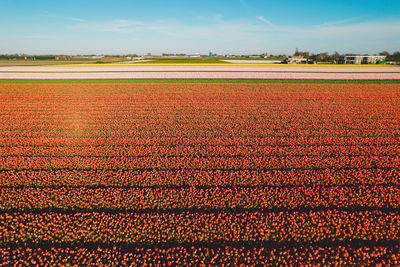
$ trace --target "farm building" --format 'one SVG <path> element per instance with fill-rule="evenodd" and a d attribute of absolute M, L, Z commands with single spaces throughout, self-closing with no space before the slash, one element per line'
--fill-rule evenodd
<path fill-rule="evenodd" d="M 302 56 L 290 56 L 286 58 L 282 61 L 282 63 L 287 64 L 314 64 L 314 61 L 310 60 L 307 59 Z"/>
<path fill-rule="evenodd" d="M 338 63 L 341 64 L 377 64 L 380 62 L 385 61 L 386 57 L 387 56 L 357 56 L 353 55 L 349 56 L 345 55 L 343 55 L 339 57 L 339 59 Z"/>

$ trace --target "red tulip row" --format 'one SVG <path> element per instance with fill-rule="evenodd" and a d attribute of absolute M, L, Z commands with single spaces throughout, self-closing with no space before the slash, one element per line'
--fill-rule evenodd
<path fill-rule="evenodd" d="M 263 137 L 267 136 L 284 137 L 288 136 L 293 137 L 313 137 L 334 136 L 357 137 L 397 137 L 400 133 L 398 126 L 389 126 L 385 124 L 379 125 L 375 125 L 376 129 L 372 127 L 356 128 L 349 123 L 349 126 L 346 125 L 338 126 L 334 124 L 336 128 L 327 130 L 325 122 L 320 122 L 322 128 L 312 125 L 307 125 L 302 127 L 294 126 L 285 129 L 283 125 L 276 126 L 265 124 L 258 125 L 256 124 L 252 125 L 250 121 L 248 119 L 241 124 L 234 123 L 225 125 L 216 123 L 211 124 L 194 121 L 188 125 L 157 122 L 147 125 L 142 125 L 132 126 L 129 128 L 122 128 L 117 125 L 113 126 L 105 122 L 95 129 L 89 129 L 81 122 L 68 123 L 64 128 L 55 128 L 51 127 L 42 129 L 40 127 L 24 129 L 20 127 L 14 129 L 6 128 L 1 128 L 0 137 L 31 137 L 35 138 L 42 137 L 61 137 L 108 138 L 141 138 L 165 136 L 172 137 L 218 137 L 216 136 L 231 137 L 239 136 L 246 137 Z"/>
<path fill-rule="evenodd" d="M 0 151 L 0 156 L 31 157 L 61 157 L 65 156 L 96 157 L 148 157 L 152 156 L 167 157 L 211 157 L 215 156 L 222 157 L 238 157 L 255 156 L 259 157 L 266 156 L 277 156 L 281 157 L 290 156 L 327 157 L 332 156 L 395 156 L 400 154 L 400 145 L 374 146 L 362 146 L 358 145 L 338 146 L 287 146 L 283 147 L 277 146 L 181 146 L 132 146 L 126 147 L 103 146 L 99 147 L 89 146 L 81 147 L 77 146 L 59 147 L 37 147 L 27 146 L 3 147 Z"/>
<path fill-rule="evenodd" d="M 370 106 L 372 109 L 358 110 L 361 114 L 384 113 L 385 109 L 390 110 L 398 108 L 394 105 L 398 99 L 398 88 L 393 86 L 380 87 L 380 92 L 370 93 L 371 86 L 367 85 L 362 86 L 359 92 L 321 92 L 312 85 L 305 86 L 309 92 L 283 92 L 277 88 L 279 85 L 257 85 L 250 85 L 230 84 L 233 89 L 241 87 L 245 90 L 257 87 L 258 92 L 247 92 L 243 94 L 228 92 L 225 85 L 213 85 L 213 90 L 207 90 L 195 93 L 185 92 L 164 93 L 159 91 L 154 93 L 138 92 L 132 87 L 131 96 L 121 95 L 111 88 L 108 89 L 112 96 L 100 95 L 98 91 L 91 96 L 83 92 L 77 95 L 67 94 L 61 88 L 52 90 L 59 96 L 40 95 L 37 91 L 30 93 L 25 90 L 17 90 L 13 96 L 2 95 L 3 103 L 0 102 L 2 113 L 12 115 L 20 113 L 26 116 L 21 116 L 22 122 L 29 119 L 28 115 L 33 114 L 44 121 L 54 118 L 65 119 L 74 112 L 79 113 L 88 113 L 90 119 L 108 118 L 98 115 L 102 113 L 106 115 L 119 109 L 120 118 L 130 118 L 141 119 L 145 116 L 157 118 L 161 120 L 166 117 L 176 115 L 172 110 L 179 111 L 186 110 L 194 112 L 181 114 L 183 118 L 202 114 L 210 116 L 223 110 L 230 111 L 236 111 L 240 114 L 254 112 L 261 114 L 283 116 L 293 110 L 298 110 L 302 108 L 307 112 L 319 109 L 324 112 L 334 109 L 338 112 L 351 114 L 351 110 L 355 107 L 364 108 Z M 199 85 L 186 85 L 186 92 Z M 294 114 L 294 116 L 307 118 L 307 113 Z M 344 85 L 333 85 L 332 90 L 338 89 Z M 229 120 L 230 116 L 223 116 L 221 120 Z M 128 110 L 136 110 L 135 114 L 129 114 Z M 92 85 L 92 89 L 98 89 L 98 85 Z M 260 106 L 264 106 L 262 110 L 257 110 Z M 292 85 L 283 85 L 287 87 L 295 87 Z M 119 85 L 120 89 L 127 85 Z M 156 116 L 162 113 L 166 116 Z M 150 110 L 154 111 L 151 113 L 145 113 Z M 242 105 L 243 109 L 236 109 Z M 41 115 L 34 112 L 41 111 Z M 222 88 L 221 92 L 215 91 Z M 82 88 L 83 85 L 75 85 Z M 26 89 L 30 85 L 25 85 Z"/>
<path fill-rule="evenodd" d="M 271 113 L 265 113 L 265 110 L 250 109 L 247 107 L 243 107 L 241 112 L 234 109 L 219 110 L 218 112 L 203 114 L 204 110 L 200 112 L 197 109 L 197 114 L 189 113 L 185 113 L 179 114 L 179 119 L 176 115 L 177 109 L 172 107 L 165 109 L 161 112 L 146 113 L 146 110 L 136 110 L 131 106 L 127 106 L 125 111 L 122 107 L 118 112 L 118 116 L 115 116 L 116 110 L 109 111 L 108 113 L 114 113 L 114 116 L 108 116 L 100 111 L 95 113 L 91 110 L 79 110 L 74 111 L 60 110 L 60 114 L 54 114 L 55 111 L 48 111 L 48 115 L 41 110 L 41 115 L 34 120 L 35 124 L 32 124 L 32 117 L 37 115 L 37 111 L 10 111 L 3 118 L 4 122 L 1 126 L 2 130 L 14 131 L 39 130 L 53 130 L 58 131 L 68 129 L 78 125 L 85 128 L 88 132 L 104 129 L 118 131 L 116 130 L 148 129 L 155 126 L 168 125 L 176 128 L 188 130 L 195 128 L 199 128 L 200 125 L 205 127 L 214 126 L 221 130 L 227 130 L 228 127 L 233 127 L 238 130 L 237 126 L 242 126 L 244 130 L 252 130 L 246 123 L 252 123 L 255 129 L 262 130 L 266 130 L 267 128 L 280 130 L 276 133 L 285 132 L 289 129 L 295 129 L 299 131 L 306 131 L 308 127 L 318 131 L 333 132 L 343 129 L 357 132 L 357 129 L 351 126 L 352 117 L 345 118 L 338 124 L 338 118 L 333 118 L 329 120 L 322 118 L 312 118 L 313 113 L 308 110 L 308 117 L 302 117 L 302 120 L 293 121 L 288 118 L 290 114 L 288 110 L 284 110 L 280 113 L 276 110 L 270 110 Z M 378 122 L 378 126 L 384 126 L 388 129 L 396 129 L 396 121 L 391 118 L 382 117 Z M 360 129 L 371 129 L 376 130 L 376 125 L 366 117 L 365 120 L 360 121 Z M 12 118 L 18 116 L 22 118 L 20 120 L 13 122 Z M 178 109 L 179 112 L 184 112 L 184 109 Z M 286 125 L 286 128 L 278 128 Z M 322 125 L 326 126 L 325 130 Z M 132 114 L 133 111 L 137 112 Z M 173 121 L 178 118 L 179 120 Z"/>
<path fill-rule="evenodd" d="M 379 264 L 383 266 L 396 266 L 400 264 L 400 246 L 361 246 L 353 247 L 346 244 L 332 247 L 302 246 L 291 248 L 284 247 L 280 248 L 249 248 L 227 246 L 219 248 L 205 247 L 184 247 L 180 246 L 167 248 L 137 248 L 123 249 L 115 247 L 108 248 L 96 247 L 88 248 L 76 247 L 24 248 L 0 248 L 2 259 L 1 266 L 65 265 L 84 265 L 129 266 L 160 265 L 170 265 L 174 266 L 193 265 L 200 266 L 232 264 L 234 266 L 250 266 L 259 265 L 268 266 L 307 265 L 318 266 L 323 265 L 336 266 L 340 265 L 353 266 L 369 266 Z"/>
<path fill-rule="evenodd" d="M 188 95 L 198 95 L 204 92 L 213 92 L 217 95 L 225 92 L 237 95 L 247 95 L 254 92 L 268 92 L 275 93 L 278 98 L 281 94 L 286 97 L 300 92 L 306 94 L 314 93 L 357 94 L 362 98 L 365 94 L 378 95 L 382 94 L 382 88 L 388 94 L 398 92 L 398 84 L 312 84 L 300 83 L 296 84 L 264 83 L 240 83 L 236 84 L 232 83 L 178 83 L 136 83 L 112 84 L 108 83 L 100 84 L 1 84 L 0 93 L 8 97 L 13 97 L 18 96 L 21 91 L 25 93 L 34 95 L 38 100 L 43 99 L 41 96 L 46 96 L 50 98 L 57 98 L 61 95 L 69 95 L 74 96 L 78 95 L 85 96 L 109 97 L 120 96 L 130 97 L 134 96 L 133 100 L 140 98 L 145 94 L 158 96 L 165 93 L 176 94 L 185 93 Z"/>
<path fill-rule="evenodd" d="M 24 170 L 20 171 L 14 170 L 4 171 L 0 172 L 0 184 L 4 187 L 21 187 L 19 186 L 38 187 L 82 186 L 91 187 L 113 186 L 138 187 L 179 186 L 248 186 L 252 187 L 263 186 L 289 186 L 293 185 L 298 186 L 317 186 L 356 185 L 360 184 L 371 185 L 400 185 L 400 168 L 390 168 L 388 169 L 333 169 L 305 170 L 296 169 L 286 170 L 193 170 Z"/>
<path fill-rule="evenodd" d="M 132 170 L 141 169 L 158 169 L 162 170 L 175 169 L 205 169 L 238 170 L 249 169 L 253 170 L 262 169 L 307 169 L 330 168 L 400 168 L 400 155 L 394 156 L 349 156 L 309 157 L 305 156 L 265 157 L 250 156 L 244 157 L 239 156 L 234 158 L 224 157 L 158 157 L 154 156 L 144 157 L 113 157 L 107 158 L 74 156 L 70 157 L 15 157 L 13 156 L 0 158 L 0 170 L 6 170 L 43 169 L 73 169 L 77 170 L 92 169 Z"/>
<path fill-rule="evenodd" d="M 73 189 L 64 188 L 58 189 L 20 188 L 0 189 L 0 210 L 7 211 L 8 209 L 29 211 L 34 209 L 55 210 L 78 210 L 95 211 L 99 209 L 128 211 L 159 210 L 206 210 L 249 210 L 314 209 L 325 208 L 352 209 L 369 208 L 400 209 L 400 187 L 387 186 L 331 187 L 316 187 L 274 188 L 220 188 L 216 187 L 207 189 L 186 188 L 180 189 L 157 188 L 127 189 L 116 188 L 94 189 L 81 188 Z"/>
<path fill-rule="evenodd" d="M 277 245 L 292 242 L 306 245 L 315 242 L 349 242 L 353 240 L 400 242 L 400 214 L 396 212 L 385 213 L 378 211 L 350 212 L 342 211 L 324 211 L 318 212 L 240 213 L 195 213 L 165 214 L 153 213 L 137 214 L 127 213 L 108 214 L 95 212 L 89 213 L 66 214 L 54 213 L 10 213 L 0 214 L 0 246 L 5 247 L 9 245 L 38 244 L 46 242 L 53 244 L 68 243 L 77 245 L 89 242 L 107 244 L 121 243 L 125 244 L 150 245 L 162 246 L 163 244 L 203 242 L 223 246 L 227 244 L 242 244 L 246 243 L 250 246 L 266 242 Z"/>
<path fill-rule="evenodd" d="M 400 130 L 387 130 L 385 127 L 375 131 L 368 129 L 360 129 L 353 131 L 347 131 L 339 130 L 334 132 L 318 131 L 308 128 L 304 131 L 296 131 L 291 129 L 276 135 L 277 130 L 273 129 L 269 130 L 255 132 L 250 130 L 236 130 L 230 127 L 225 131 L 217 129 L 211 125 L 209 130 L 204 127 L 187 130 L 178 129 L 174 131 L 169 129 L 172 126 L 163 126 L 159 128 L 154 127 L 147 130 L 135 129 L 123 131 L 117 131 L 101 130 L 88 132 L 83 128 L 74 128 L 56 131 L 54 130 L 40 130 L 30 131 L 32 130 L 17 131 L 1 130 L 0 134 L 0 138 L 4 137 L 21 138 L 19 137 L 34 138 L 39 138 L 43 137 L 50 138 L 60 137 L 69 138 L 73 137 L 92 138 L 98 138 L 102 137 L 109 138 L 142 138 L 163 136 L 180 138 L 195 137 L 210 137 L 223 136 L 228 138 L 236 136 L 240 136 L 252 138 L 257 138 L 265 136 L 286 137 L 284 136 L 297 137 L 302 136 L 306 137 L 343 136 L 352 138 L 355 137 L 374 137 L 391 138 L 400 135 Z"/>
<path fill-rule="evenodd" d="M 312 137 L 293 136 L 289 137 L 279 137 L 275 136 L 265 137 L 199 137 L 192 136 L 186 138 L 168 137 L 120 138 L 106 138 L 102 137 L 98 138 L 62 137 L 39 137 L 35 138 L 25 137 L 0 137 L 0 147 L 33 147 L 37 148 L 42 146 L 55 148 L 72 146 L 83 147 L 99 147 L 103 146 L 116 148 L 117 147 L 156 146 L 179 146 L 186 147 L 195 146 L 199 147 L 208 146 L 216 146 L 220 147 L 227 146 L 246 146 L 250 147 L 271 146 L 284 147 L 289 146 L 293 148 L 299 146 L 305 149 L 320 146 L 391 146 L 398 147 L 400 141 L 400 137 L 354 137 L 334 136 Z"/>
<path fill-rule="evenodd" d="M 68 130 L 85 129 L 85 135 L 97 135 L 104 132 L 111 136 L 117 136 L 123 133 L 130 133 L 130 135 L 141 134 L 140 131 L 147 132 L 156 132 L 166 131 L 172 135 L 176 135 L 198 131 L 202 131 L 211 133 L 216 132 L 227 133 L 231 132 L 242 133 L 246 136 L 277 136 L 298 135 L 302 136 L 317 135 L 321 136 L 326 135 L 339 135 L 341 134 L 354 136 L 363 135 L 366 131 L 370 135 L 377 133 L 381 136 L 397 132 L 398 128 L 397 122 L 387 121 L 378 121 L 378 125 L 375 125 L 371 122 L 360 123 L 357 128 L 351 125 L 351 121 L 343 122 L 333 121 L 329 122 L 323 121 L 303 122 L 297 126 L 295 122 L 283 120 L 277 124 L 276 118 L 258 118 L 255 122 L 256 114 L 248 114 L 237 119 L 234 113 L 231 119 L 227 120 L 217 117 L 213 119 L 204 119 L 204 116 L 197 118 L 190 117 L 168 118 L 159 119 L 147 118 L 142 121 L 121 123 L 118 117 L 115 122 L 111 119 L 97 122 L 86 121 L 86 117 L 74 120 L 70 120 L 66 119 L 61 123 L 54 125 L 49 124 L 46 122 L 35 121 L 34 125 L 30 120 L 26 124 L 16 123 L 15 125 L 10 117 L 9 125 L 7 121 L 0 127 L 1 132 L 11 135 L 34 135 L 38 133 L 47 133 L 48 136 L 58 133 L 66 133 Z M 88 116 L 85 114 L 80 115 L 70 115 L 73 116 Z"/>

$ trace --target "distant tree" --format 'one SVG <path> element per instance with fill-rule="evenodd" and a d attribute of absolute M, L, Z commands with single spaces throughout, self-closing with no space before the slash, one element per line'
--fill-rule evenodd
<path fill-rule="evenodd" d="M 328 52 L 323 52 L 325 53 L 321 53 L 317 55 L 317 61 L 320 62 L 329 62 L 329 57 L 330 59 Z"/>
<path fill-rule="evenodd" d="M 317 61 L 317 55 L 313 53 L 313 55 L 312 53 L 309 57 L 310 60 Z"/>
<path fill-rule="evenodd" d="M 297 47 L 294 54 L 294 56 L 299 56 L 300 54 L 299 50 L 298 49 Z"/>
<path fill-rule="evenodd" d="M 389 57 L 390 55 L 390 53 L 386 51 L 383 51 L 379 53 L 380 56 L 384 56 Z"/>
<path fill-rule="evenodd" d="M 390 61 L 399 61 L 400 63 L 400 51 L 397 51 L 395 52 L 391 55 L 387 57 L 387 60 Z"/>
<path fill-rule="evenodd" d="M 340 55 L 336 50 L 332 56 L 333 60 L 333 63 L 337 63 L 339 60 Z"/>

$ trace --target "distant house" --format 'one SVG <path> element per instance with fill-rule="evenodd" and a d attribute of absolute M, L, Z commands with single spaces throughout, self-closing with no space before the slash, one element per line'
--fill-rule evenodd
<path fill-rule="evenodd" d="M 386 60 L 386 56 L 368 56 L 350 55 L 341 55 L 343 56 L 339 56 L 338 64 L 377 64 Z"/>
<path fill-rule="evenodd" d="M 306 58 L 305 58 L 302 56 L 290 56 L 286 58 L 281 62 L 284 64 L 314 64 L 314 61 L 311 61 Z"/>

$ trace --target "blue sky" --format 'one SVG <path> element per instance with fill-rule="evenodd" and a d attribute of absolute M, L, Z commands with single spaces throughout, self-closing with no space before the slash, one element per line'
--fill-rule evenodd
<path fill-rule="evenodd" d="M 299 50 L 314 52 L 367 53 L 374 54 L 385 50 L 391 52 L 400 50 L 400 0 L 394 0 L 278 0 L 204 0 L 200 1 L 156 0 L 67 0 L 0 0 L 0 53 L 57 54 L 121 54 L 134 53 L 143 54 L 149 52 L 156 54 L 164 52 L 171 53 L 206 53 L 210 49 L 219 54 L 229 54 L 233 53 L 248 54 L 253 53 L 292 54 L 297 46 Z"/>

